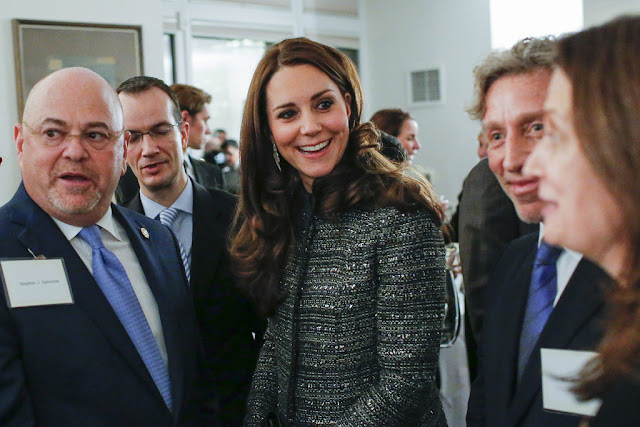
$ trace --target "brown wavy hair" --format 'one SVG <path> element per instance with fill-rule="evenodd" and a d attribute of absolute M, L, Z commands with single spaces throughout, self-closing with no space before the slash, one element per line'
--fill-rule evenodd
<path fill-rule="evenodd" d="M 402 210 L 429 209 L 441 219 L 443 212 L 437 202 L 438 197 L 426 180 L 417 174 L 407 174 L 404 166 L 392 163 L 379 153 L 379 133 L 371 123 L 361 124 L 362 90 L 355 66 L 346 56 L 334 48 L 304 38 L 286 39 L 268 49 L 258 65 L 248 91 L 241 128 L 241 185 L 230 245 L 233 269 L 242 287 L 255 302 L 259 311 L 266 316 L 271 316 L 284 297 L 280 288 L 280 281 L 288 253 L 295 249 L 294 228 L 296 212 L 296 190 L 301 185 L 299 174 L 284 158 L 280 158 L 281 172 L 274 162 L 271 132 L 266 111 L 266 85 L 280 68 L 306 64 L 313 66 L 325 73 L 337 86 L 343 96 L 348 93 L 351 97 L 351 114 L 349 120 L 349 139 L 343 157 L 329 175 L 315 180 L 312 191 L 316 199 L 316 214 L 337 220 L 340 212 L 352 208 L 370 209 L 377 206 L 395 206 Z"/>
<path fill-rule="evenodd" d="M 203 90 L 189 85 L 176 83 L 171 86 L 171 88 L 176 95 L 179 102 L 181 112 L 182 111 L 187 111 L 191 116 L 195 116 L 202 111 L 204 107 L 212 101 L 212 96 Z"/>
<path fill-rule="evenodd" d="M 638 376 L 640 372 L 640 220 L 640 122 L 640 16 L 628 16 L 558 39 L 556 63 L 567 75 L 572 85 L 572 102 L 574 126 L 583 151 L 598 177 L 621 203 L 624 221 L 632 244 L 625 261 L 622 276 L 618 278 L 619 284 L 610 296 L 610 313 L 605 334 L 598 350 L 601 357 L 588 368 L 586 378 L 579 388 L 585 397 L 600 395 L 623 376 Z"/>
<path fill-rule="evenodd" d="M 402 126 L 406 120 L 414 118 L 407 112 L 401 109 L 395 108 L 393 109 L 385 109 L 377 111 L 371 118 L 370 121 L 375 124 L 378 129 L 390 135 L 397 137 L 400 133 Z"/>

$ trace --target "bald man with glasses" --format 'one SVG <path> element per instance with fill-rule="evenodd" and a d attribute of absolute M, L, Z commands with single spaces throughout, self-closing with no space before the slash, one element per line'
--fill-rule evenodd
<path fill-rule="evenodd" d="M 175 237 L 162 224 L 110 203 L 118 180 L 124 171 L 127 146 L 122 109 L 115 92 L 103 78 L 86 68 L 68 68 L 50 74 L 34 86 L 26 101 L 22 123 L 15 124 L 15 143 L 23 180 L 12 200 L 0 209 L 0 275 L 4 292 L 0 292 L 0 425 L 85 425 L 184 426 L 215 422 L 215 418 L 204 418 L 203 403 L 216 401 L 210 396 L 204 400 L 201 380 L 207 373 L 199 346 L 196 321 Z"/>

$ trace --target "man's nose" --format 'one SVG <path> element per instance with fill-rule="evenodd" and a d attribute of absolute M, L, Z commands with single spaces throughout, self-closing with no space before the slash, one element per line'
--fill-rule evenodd
<path fill-rule="evenodd" d="M 150 135 L 151 134 L 143 134 L 140 142 L 142 149 L 142 156 L 152 156 L 158 152 L 158 148 L 156 143 Z"/>
<path fill-rule="evenodd" d="M 505 142 L 505 156 L 503 162 L 503 168 L 508 171 L 513 172 L 519 172 L 522 168 L 526 160 L 533 148 L 533 144 L 530 139 L 519 135 L 509 136 Z"/>
<path fill-rule="evenodd" d="M 66 136 L 64 151 L 63 155 L 68 158 L 74 160 L 80 160 L 88 156 L 87 149 L 82 139 L 82 135 L 70 134 Z"/>

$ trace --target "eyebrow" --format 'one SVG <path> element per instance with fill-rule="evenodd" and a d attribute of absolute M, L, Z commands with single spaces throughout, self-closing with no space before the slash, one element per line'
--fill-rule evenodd
<path fill-rule="evenodd" d="M 174 126 L 173 124 L 167 121 L 161 121 L 151 125 L 148 129 L 150 130 L 159 127 L 159 126 L 168 125 Z M 127 129 L 127 131 L 132 132 L 142 133 L 142 131 L 137 129 Z"/>
<path fill-rule="evenodd" d="M 63 120 L 54 118 L 45 118 L 42 122 L 42 124 L 46 124 L 49 123 L 61 126 L 66 126 L 67 124 L 68 123 Z"/>
<path fill-rule="evenodd" d="M 517 121 L 520 124 L 540 119 L 544 117 L 545 111 L 538 111 L 536 112 L 531 112 L 525 113 L 519 116 Z M 492 128 L 500 128 L 503 126 L 498 122 L 494 121 L 486 122 L 482 122 L 482 128 L 485 130 Z"/>
<path fill-rule="evenodd" d="M 334 91 L 330 88 L 323 90 L 311 96 L 310 99 L 312 101 L 324 95 L 325 93 Z M 273 110 L 274 111 L 279 109 L 291 107 L 295 105 L 295 103 L 291 102 L 284 104 L 274 107 Z"/>
<path fill-rule="evenodd" d="M 47 117 L 42 121 L 42 125 L 50 123 L 55 125 L 62 126 L 68 126 L 69 124 L 65 121 L 61 119 Z M 86 128 L 101 128 L 111 132 L 111 127 L 106 124 L 107 123 L 101 122 L 90 122 L 83 126 Z"/>

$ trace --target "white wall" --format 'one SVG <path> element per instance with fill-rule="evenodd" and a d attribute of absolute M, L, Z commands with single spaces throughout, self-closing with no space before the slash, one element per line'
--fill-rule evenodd
<path fill-rule="evenodd" d="M 640 1 L 636 0 L 584 0 L 583 3 L 584 23 L 585 27 L 601 24 L 617 16 L 624 14 L 640 14 Z"/>
<path fill-rule="evenodd" d="M 18 118 L 13 53 L 12 19 L 25 19 L 74 22 L 90 22 L 111 24 L 142 25 L 143 29 L 142 39 L 145 74 L 162 78 L 163 73 L 162 54 L 162 9 L 161 0 L 117 0 L 97 1 L 75 0 L 22 0 L 3 2 L 0 12 L 0 51 L 5 60 L 0 62 L 0 156 L 3 160 L 0 170 L 0 205 L 6 203 L 12 196 L 20 182 L 20 172 L 16 162 L 16 156 L 13 141 L 13 127 Z"/>
<path fill-rule="evenodd" d="M 367 0 L 361 2 L 361 12 L 364 23 L 362 43 L 366 60 L 364 77 L 366 110 L 364 119 L 368 119 L 377 109 L 399 107 L 407 110 L 417 119 L 422 147 L 413 162 L 434 172 L 432 181 L 438 192 L 445 195 L 455 207 L 464 177 L 477 161 L 476 148 L 479 124 L 470 120 L 465 112 L 473 97 L 473 84 L 472 69 L 489 53 L 491 45 L 490 34 L 489 0 L 404 0 L 391 3 L 386 0 Z M 435 66 L 444 66 L 445 105 L 411 109 L 407 108 L 406 80 L 408 72 Z"/>

